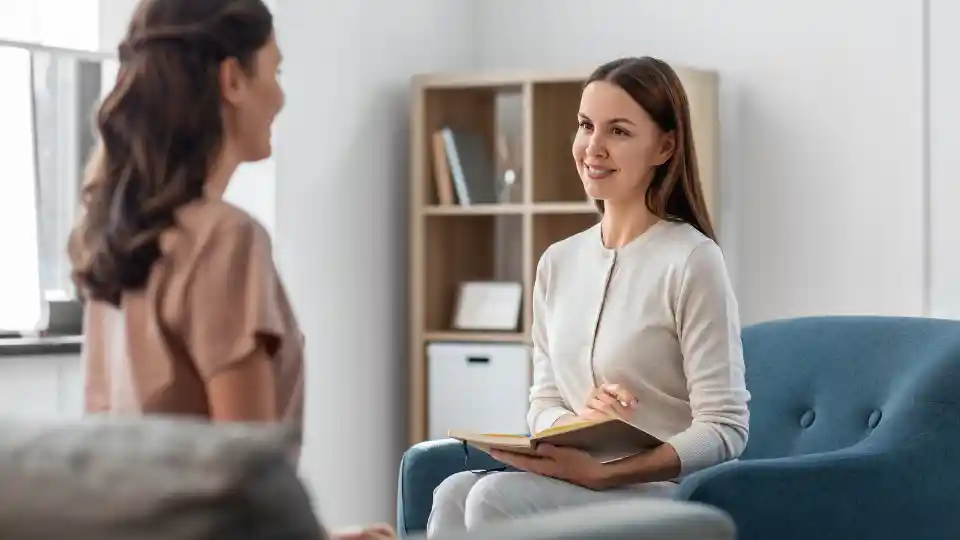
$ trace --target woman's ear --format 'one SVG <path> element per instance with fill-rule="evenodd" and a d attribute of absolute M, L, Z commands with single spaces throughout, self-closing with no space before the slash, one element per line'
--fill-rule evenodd
<path fill-rule="evenodd" d="M 219 79 L 222 97 L 228 104 L 236 106 L 240 104 L 244 101 L 246 94 L 246 80 L 244 70 L 237 59 L 232 57 L 224 60 L 220 64 Z"/>
<path fill-rule="evenodd" d="M 655 166 L 659 166 L 665 163 L 674 154 L 676 147 L 676 138 L 675 131 L 671 131 L 662 134 L 659 141 L 658 151 L 655 157 Z"/>

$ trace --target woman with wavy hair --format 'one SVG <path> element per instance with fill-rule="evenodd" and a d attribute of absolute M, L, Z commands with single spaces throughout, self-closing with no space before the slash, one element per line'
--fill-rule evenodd
<path fill-rule="evenodd" d="M 85 409 L 90 414 L 129 415 L 187 415 L 217 421 L 285 422 L 300 430 L 303 416 L 303 339 L 272 257 L 271 239 L 259 222 L 221 197 L 239 165 L 271 156 L 271 125 L 285 102 L 277 77 L 281 60 L 270 12 L 261 0 L 141 0 L 119 49 L 120 67 L 116 83 L 96 114 L 100 143 L 90 162 L 82 195 L 82 215 L 68 242 L 74 279 L 85 302 L 83 355 L 86 372 Z M 393 538 L 389 528 L 375 527 L 339 538 Z"/>
<path fill-rule="evenodd" d="M 86 410 L 91 413 L 131 414 L 152 413 L 197 415 L 215 420 L 286 421 L 300 426 L 303 406 L 302 379 L 303 349 L 297 324 L 275 269 L 268 234 L 255 219 L 221 198 L 240 163 L 264 159 L 271 155 L 270 127 L 285 101 L 276 76 L 282 58 L 273 33 L 272 15 L 260 0 L 188 1 L 147 1 L 139 5 L 120 48 L 120 68 L 115 86 L 104 100 L 96 118 L 100 144 L 88 165 L 80 218 L 69 244 L 74 278 L 85 304 Z"/>

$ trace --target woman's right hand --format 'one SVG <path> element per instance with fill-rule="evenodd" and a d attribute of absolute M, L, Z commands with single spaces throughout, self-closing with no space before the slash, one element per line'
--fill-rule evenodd
<path fill-rule="evenodd" d="M 580 415 L 583 419 L 593 421 L 605 419 L 611 417 L 623 419 L 629 417 L 632 410 L 636 408 L 638 401 L 632 394 L 621 386 L 616 384 L 603 384 L 598 388 L 594 388 L 587 400 L 585 412 Z"/>

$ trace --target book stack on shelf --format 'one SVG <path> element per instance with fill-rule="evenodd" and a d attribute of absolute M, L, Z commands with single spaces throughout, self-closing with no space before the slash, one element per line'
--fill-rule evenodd
<path fill-rule="evenodd" d="M 566 74 L 458 75 L 438 74 L 414 76 L 412 83 L 411 126 L 410 293 L 410 443 L 420 442 L 428 437 L 428 344 L 444 343 L 528 345 L 532 314 L 530 302 L 537 262 L 548 245 L 595 225 L 600 217 L 592 201 L 586 197 L 571 154 L 582 87 L 588 72 Z M 717 95 L 718 79 L 714 73 L 675 67 L 688 93 L 702 181 L 712 214 L 715 219 L 718 140 Z M 520 371 L 529 378 L 528 364 Z"/>

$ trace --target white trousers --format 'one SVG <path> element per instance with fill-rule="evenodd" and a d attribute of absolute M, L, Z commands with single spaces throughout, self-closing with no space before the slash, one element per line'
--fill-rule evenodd
<path fill-rule="evenodd" d="M 637 497 L 671 498 L 677 488 L 677 484 L 670 482 L 656 482 L 609 490 L 595 491 L 560 480 L 524 472 L 494 472 L 483 475 L 465 471 L 449 476 L 434 491 L 433 503 L 427 526 L 427 537 L 432 538 L 435 534 L 474 529 L 486 523 L 502 519 L 517 518 L 551 510 Z"/>

